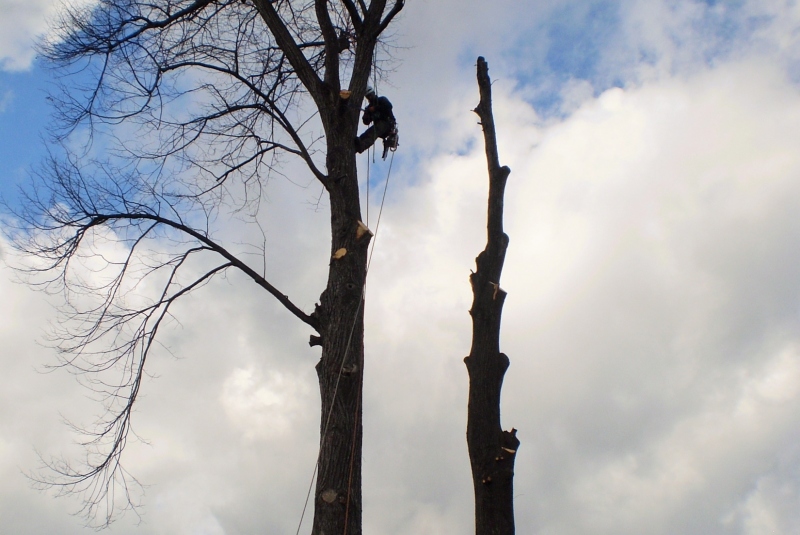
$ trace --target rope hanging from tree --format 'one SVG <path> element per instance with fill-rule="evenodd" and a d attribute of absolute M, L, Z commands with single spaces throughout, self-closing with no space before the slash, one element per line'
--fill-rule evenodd
<path fill-rule="evenodd" d="M 383 192 L 374 234 L 365 272 L 365 280 L 358 306 L 356 310 L 343 354 L 342 361 L 332 397 L 331 408 L 328 413 L 321 438 L 327 435 L 334 405 L 347 356 L 358 317 L 364 302 L 367 277 L 370 269 L 372 258 L 377 242 L 378 234 L 393 164 L 394 150 L 391 157 Z M 356 410 L 356 423 L 352 440 L 351 457 L 348 482 L 345 516 L 344 531 L 343 535 L 347 535 L 347 521 L 349 513 L 352 478 L 354 467 L 355 432 L 358 424 L 357 420 L 360 407 L 362 386 L 357 399 Z M 299 535 L 303 520 L 307 509 L 315 478 L 317 474 L 322 447 L 321 440 L 314 468 L 296 533 Z M 367 197 L 367 207 L 370 202 Z"/>

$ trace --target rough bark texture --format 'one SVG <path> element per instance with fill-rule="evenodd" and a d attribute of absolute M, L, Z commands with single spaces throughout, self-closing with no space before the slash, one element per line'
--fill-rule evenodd
<path fill-rule="evenodd" d="M 362 427 L 360 402 L 363 383 L 363 290 L 365 279 L 369 233 L 357 238 L 356 232 L 360 218 L 358 187 L 355 171 L 355 158 L 352 146 L 353 135 L 347 133 L 336 136 L 342 146 L 328 152 L 328 168 L 332 177 L 340 177 L 330 186 L 332 245 L 328 284 L 315 314 L 321 321 L 322 355 L 317 367 L 321 398 L 321 427 L 319 464 L 315 495 L 316 499 L 312 534 L 361 534 L 361 459 Z M 340 258 L 334 259 L 334 253 L 342 249 L 348 251 Z M 336 145 L 336 140 L 330 139 L 329 145 Z"/>
<path fill-rule="evenodd" d="M 505 184 L 511 169 L 500 165 L 491 102 L 491 85 L 486 60 L 478 57 L 477 76 L 480 93 L 480 103 L 474 111 L 478 114 L 483 128 L 490 183 L 488 201 L 487 244 L 476 260 L 477 270 L 469 276 L 474 297 L 471 311 L 473 330 L 471 352 L 465 359 L 470 381 L 468 409 L 467 440 L 474 484 L 476 535 L 511 535 L 515 532 L 513 506 L 513 474 L 516 452 L 519 445 L 515 429 L 503 432 L 500 419 L 500 394 L 504 375 L 509 365 L 509 358 L 499 350 L 499 337 L 502 309 L 506 293 L 499 286 L 505 255 L 509 240 L 503 229 L 503 199 Z"/>

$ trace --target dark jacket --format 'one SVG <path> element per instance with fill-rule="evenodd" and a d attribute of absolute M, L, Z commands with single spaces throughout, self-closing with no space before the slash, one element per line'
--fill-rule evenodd
<path fill-rule="evenodd" d="M 379 122 L 384 121 L 394 125 L 395 119 L 392 110 L 393 107 L 388 98 L 382 96 L 370 100 L 367 108 L 364 112 L 362 119 L 363 124 L 368 125 L 373 122 Z"/>

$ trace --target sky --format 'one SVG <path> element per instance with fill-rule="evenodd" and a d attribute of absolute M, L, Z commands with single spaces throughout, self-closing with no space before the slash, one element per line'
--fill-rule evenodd
<path fill-rule="evenodd" d="M 490 64 L 501 162 L 512 169 L 506 192 L 505 222 L 510 244 L 501 285 L 507 292 L 500 348 L 512 360 L 503 388 L 502 425 L 520 430 L 514 490 L 517 532 L 541 535 L 784 535 L 800 531 L 800 169 L 800 3 L 788 0 L 574 0 L 410 0 L 392 29 L 394 71 L 377 88 L 393 101 L 401 134 L 378 232 L 367 292 L 364 415 L 364 531 L 391 535 L 468 533 L 473 524 L 471 481 L 465 439 L 467 376 L 463 360 L 470 347 L 469 272 L 484 245 L 487 180 L 480 127 L 476 123 L 475 59 L 483 54 Z M 319 350 L 307 347 L 309 329 L 237 274 L 211 283 L 179 306 L 149 369 L 133 424 L 143 441 L 128 445 L 126 467 L 145 485 L 140 516 L 126 514 L 107 531 L 116 535 L 229 535 L 296 532 L 314 466 L 319 422 L 315 366 Z M 35 490 L 25 475 L 38 469 L 38 454 L 81 458 L 65 419 L 90 424 L 100 408 L 69 372 L 43 373 L 56 356 L 44 341 L 60 300 L 20 285 L 9 266 L 20 261 L 2 240 L 0 257 L 0 534 L 91 533 L 75 513 L 80 500 Z M 0 67 L 0 190 L 9 200 L 44 155 L 42 136 L 50 118 L 45 93 L 54 75 L 34 56 L 32 41 L 46 32 L 55 2 L 0 0 Z M 267 277 L 308 312 L 324 287 L 328 251 L 327 214 L 313 203 L 320 191 L 277 179 L 270 181 L 264 212 Z M 370 163 L 370 225 L 374 230 L 387 162 Z M 361 156 L 361 177 L 366 177 L 367 156 Z"/>

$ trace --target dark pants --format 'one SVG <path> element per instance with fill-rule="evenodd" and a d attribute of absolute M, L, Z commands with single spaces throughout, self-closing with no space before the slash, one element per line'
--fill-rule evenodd
<path fill-rule="evenodd" d="M 376 122 L 357 138 L 355 142 L 356 151 L 360 154 L 372 146 L 378 138 L 384 139 L 392 131 L 392 125 L 390 121 L 385 121 L 381 120 Z"/>

